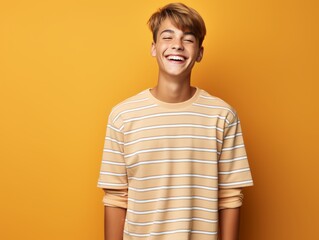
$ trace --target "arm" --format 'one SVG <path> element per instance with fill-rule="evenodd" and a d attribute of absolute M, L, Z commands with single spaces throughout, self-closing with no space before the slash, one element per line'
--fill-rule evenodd
<path fill-rule="evenodd" d="M 124 223 L 125 223 L 126 210 L 125 208 L 115 207 L 105 206 L 104 209 L 105 209 L 104 214 L 104 232 L 105 240 L 122 240 L 123 238 Z"/>
<path fill-rule="evenodd" d="M 242 187 L 252 186 L 253 182 L 250 170 L 245 147 L 240 121 L 236 111 L 233 111 L 232 114 L 228 114 L 226 117 L 226 121 L 223 138 L 223 143 L 220 150 L 219 164 L 218 168 L 219 184 L 219 216 L 220 214 L 219 223 L 219 227 L 221 240 L 238 240 L 239 226 L 239 216 L 240 206 L 242 205 L 243 197 L 241 190 Z"/>
<path fill-rule="evenodd" d="M 128 205 L 128 183 L 126 171 L 126 163 L 124 159 L 124 135 L 121 129 L 122 124 L 121 118 L 117 118 L 117 122 L 113 120 L 116 113 L 109 115 L 105 139 L 104 145 L 98 186 L 104 190 L 105 194 L 103 198 L 104 210 L 104 240 L 123 240 L 123 233 L 125 225 L 126 210 Z"/>
<path fill-rule="evenodd" d="M 242 188 L 232 188 L 228 189 L 220 189 L 219 192 L 219 240 L 238 240 L 239 226 L 240 207 L 242 206 L 243 198 Z"/>
<path fill-rule="evenodd" d="M 238 240 L 239 234 L 239 221 L 240 211 L 240 207 L 236 207 L 238 208 L 231 208 L 223 209 L 219 211 L 220 217 L 220 232 L 219 230 L 220 236 L 219 240 Z"/>

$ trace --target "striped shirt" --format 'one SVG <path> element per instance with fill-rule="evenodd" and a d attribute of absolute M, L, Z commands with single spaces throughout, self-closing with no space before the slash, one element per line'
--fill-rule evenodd
<path fill-rule="evenodd" d="M 127 208 L 124 230 L 124 240 L 216 240 L 218 233 L 218 192 L 222 189 L 240 188 L 253 185 L 253 182 L 244 144 L 240 121 L 235 109 L 220 98 L 214 96 L 196 86 L 196 93 L 186 101 L 175 103 L 164 102 L 156 98 L 148 88 L 126 99 L 114 106 L 109 114 L 98 186 L 106 190 L 104 202 L 112 205 Z"/>

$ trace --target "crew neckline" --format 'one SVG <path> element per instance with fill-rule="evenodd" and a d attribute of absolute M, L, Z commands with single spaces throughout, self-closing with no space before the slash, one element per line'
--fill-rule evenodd
<path fill-rule="evenodd" d="M 150 90 L 152 89 L 151 87 L 147 88 L 147 93 L 150 98 L 156 103 L 160 106 L 166 108 L 181 108 L 186 107 L 196 101 L 199 96 L 200 90 L 201 90 L 199 87 L 195 86 L 196 90 L 192 97 L 187 100 L 180 102 L 172 103 L 163 101 L 158 99 L 152 94 Z"/>

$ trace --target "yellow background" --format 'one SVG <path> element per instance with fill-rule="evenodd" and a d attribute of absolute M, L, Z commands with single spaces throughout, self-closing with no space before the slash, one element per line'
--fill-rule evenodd
<path fill-rule="evenodd" d="M 151 34 L 145 24 L 152 12 L 169 1 L 136 0 L 132 1 L 85 0 L 25 1 L 1 1 L 0 8 L 0 101 L 1 113 L 0 192 L 0 240 L 20 239 L 45 240 L 90 240 L 103 238 L 103 220 L 102 191 L 96 187 L 108 113 L 113 105 L 142 90 L 157 85 L 157 62 L 150 56 Z M 281 1 L 257 0 L 228 1 L 188 0 L 183 2 L 198 10 L 206 21 L 208 33 L 204 42 L 205 52 L 203 61 L 194 68 L 192 83 L 223 99 L 235 107 L 240 116 L 255 185 L 245 189 L 245 198 L 241 213 L 241 240 L 310 240 L 318 238 L 318 170 L 318 110 L 319 50 L 318 18 L 319 1 Z"/>

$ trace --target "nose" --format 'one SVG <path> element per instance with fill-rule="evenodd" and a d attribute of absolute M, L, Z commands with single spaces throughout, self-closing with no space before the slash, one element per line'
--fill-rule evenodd
<path fill-rule="evenodd" d="M 182 45 L 182 40 L 180 39 L 174 39 L 174 42 L 173 40 L 171 47 L 173 48 L 171 49 L 178 50 L 184 50 L 183 43 Z"/>

